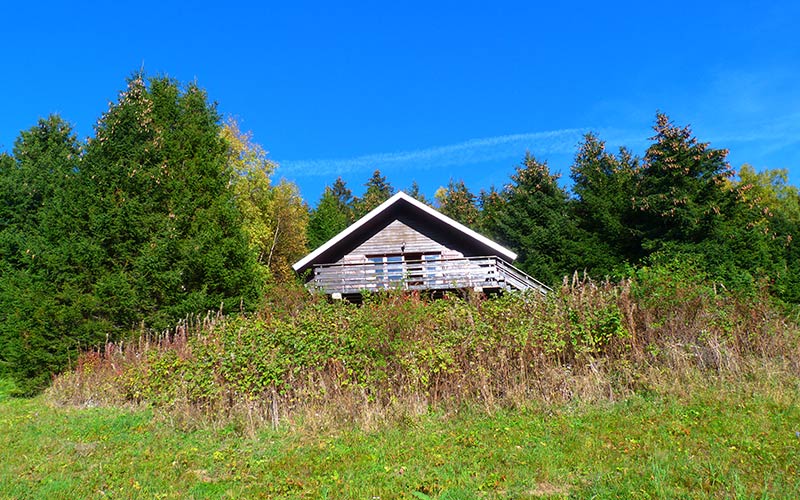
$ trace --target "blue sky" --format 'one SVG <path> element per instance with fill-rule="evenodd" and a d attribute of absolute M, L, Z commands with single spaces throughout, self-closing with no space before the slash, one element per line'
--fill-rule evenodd
<path fill-rule="evenodd" d="M 4 6 L 4 25 L 0 33 L 0 55 L 3 63 L 0 81 L 0 150 L 10 150 L 19 132 L 34 125 L 38 118 L 56 112 L 72 124 L 82 139 L 93 134 L 93 124 L 125 85 L 125 78 L 142 66 L 148 74 L 166 74 L 183 82 L 198 81 L 225 116 L 234 116 L 280 165 L 277 175 L 296 182 L 312 206 L 324 187 L 340 175 L 357 194 L 374 169 L 380 168 L 396 188 L 407 188 L 415 179 L 428 196 L 451 178 L 463 179 L 473 191 L 504 184 L 527 149 L 566 177 L 582 133 L 595 130 L 613 149 L 624 144 L 639 154 L 646 148 L 657 109 L 666 113 L 678 124 L 691 126 L 699 139 L 730 150 L 729 160 L 735 168 L 746 162 L 759 169 L 788 168 L 792 184 L 800 184 L 800 42 L 797 32 L 800 2 L 478 2 L 175 2 L 18 2 Z"/>

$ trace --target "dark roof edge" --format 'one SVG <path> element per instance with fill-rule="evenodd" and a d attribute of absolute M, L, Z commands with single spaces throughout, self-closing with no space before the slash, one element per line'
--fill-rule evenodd
<path fill-rule="evenodd" d="M 330 248 L 342 241 L 395 204 L 402 200 L 433 217 L 497 252 L 501 256 L 510 261 L 514 261 L 518 254 L 498 244 L 439 212 L 431 207 L 400 191 L 328 241 L 324 244 L 291 266 L 296 271 L 301 270 Z"/>

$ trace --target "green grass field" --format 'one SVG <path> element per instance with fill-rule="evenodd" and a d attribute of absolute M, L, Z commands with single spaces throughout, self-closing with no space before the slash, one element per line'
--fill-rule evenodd
<path fill-rule="evenodd" d="M 148 409 L 50 407 L 44 395 L 29 400 L 6 397 L 12 386 L 0 382 L 0 498 L 382 498 L 453 499 L 488 498 L 800 498 L 800 410 L 797 404 L 798 386 L 770 380 L 727 382 L 698 380 L 689 391 L 679 387 L 637 395 L 620 402 L 495 412 L 490 414 L 472 409 L 446 415 L 434 413 L 368 432 L 343 423 L 330 431 L 311 430 L 301 424 L 246 436 L 232 428 L 182 428 Z"/>

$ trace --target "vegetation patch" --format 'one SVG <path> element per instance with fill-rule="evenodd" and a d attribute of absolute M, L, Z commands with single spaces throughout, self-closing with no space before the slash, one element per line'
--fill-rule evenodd
<path fill-rule="evenodd" d="M 414 185 L 408 193 L 515 252 L 521 269 L 555 287 L 547 296 L 508 293 L 492 298 L 462 292 L 436 300 L 417 294 L 365 295 L 361 306 L 310 295 L 295 279 L 291 263 L 328 240 L 395 193 L 377 169 L 359 197 L 338 178 L 311 211 L 290 182 L 272 183 L 276 166 L 234 121 L 225 122 L 199 86 L 136 73 L 97 123 L 94 137 L 80 142 L 67 121 L 52 115 L 20 135 L 11 152 L 0 157 L 0 498 L 139 497 L 148 498 L 265 497 L 409 498 L 600 497 L 797 497 L 798 312 L 800 196 L 783 171 L 741 168 L 737 179 L 725 156 L 659 112 L 646 154 L 639 158 L 624 148 L 612 155 L 593 133 L 585 136 L 570 170 L 570 192 L 541 160 L 527 152 L 504 187 L 475 194 L 455 179 L 429 203 Z"/>
<path fill-rule="evenodd" d="M 451 412 L 465 405 L 481 407 L 489 412 L 502 408 L 525 408 L 532 405 L 621 400 L 668 380 L 679 380 L 697 370 L 710 375 L 745 376 L 767 363 L 793 375 L 798 375 L 798 328 L 773 308 L 768 297 L 719 293 L 712 283 L 698 282 L 675 286 L 675 273 L 647 270 L 638 278 L 615 285 L 575 279 L 547 296 L 512 294 L 491 298 L 475 295 L 432 300 L 414 294 L 371 295 L 362 306 L 310 296 L 301 288 L 282 287 L 256 315 L 228 317 L 213 315 L 184 322 L 159 337 L 143 336 L 133 343 L 108 343 L 104 349 L 87 352 L 77 360 L 76 370 L 57 377 L 47 394 L 53 402 L 75 406 L 114 405 L 144 405 L 187 424 L 210 419 L 253 432 L 266 424 L 277 428 L 283 421 L 323 427 L 354 423 L 370 429 L 433 411 Z M 656 299 L 661 288 L 669 288 L 670 298 Z"/>
<path fill-rule="evenodd" d="M 481 406 L 465 406 L 446 412 L 437 411 L 373 430 L 345 423 L 323 430 L 285 423 L 275 430 L 265 426 L 249 435 L 230 425 L 178 426 L 167 415 L 147 409 L 53 407 L 43 395 L 33 399 L 6 399 L 0 404 L 0 495 L 5 498 L 360 498 L 453 499 L 480 498 L 796 498 L 800 492 L 800 440 L 795 436 L 800 420 L 798 379 L 768 364 L 747 377 L 714 376 L 696 369 L 679 382 L 664 380 L 647 391 L 612 402 L 589 404 L 576 402 L 488 412 Z"/>

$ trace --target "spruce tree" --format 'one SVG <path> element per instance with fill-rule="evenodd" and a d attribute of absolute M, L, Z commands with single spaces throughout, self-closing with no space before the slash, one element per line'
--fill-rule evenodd
<path fill-rule="evenodd" d="M 343 203 L 341 184 L 338 189 L 340 195 L 335 194 L 336 184 L 333 189 L 327 185 L 315 209 L 311 211 L 308 224 L 308 240 L 309 246 L 312 250 L 317 248 L 346 228 L 351 222 L 351 211 L 349 207 Z M 337 182 L 341 180 L 337 178 Z"/>
<path fill-rule="evenodd" d="M 471 228 L 475 228 L 478 222 L 479 214 L 477 206 L 477 197 L 470 191 L 462 180 L 456 181 L 451 179 L 446 188 L 441 187 L 436 191 L 435 196 L 438 203 L 438 210 L 445 215 Z"/>
<path fill-rule="evenodd" d="M 337 201 L 340 212 L 347 214 L 351 222 L 353 221 L 353 204 L 354 202 L 352 192 L 347 186 L 345 181 L 340 177 L 338 177 L 331 187 L 332 194 Z"/>
<path fill-rule="evenodd" d="M 605 143 L 592 134 L 586 134 L 571 168 L 572 188 L 575 197 L 571 203 L 578 224 L 588 239 L 582 244 L 585 250 L 584 264 L 595 277 L 600 278 L 617 274 L 624 265 L 638 262 L 642 256 L 640 234 L 633 225 L 634 215 L 633 202 L 635 194 L 638 159 L 623 147 L 616 157 L 605 149 Z"/>
<path fill-rule="evenodd" d="M 483 194 L 481 202 L 483 209 L 481 225 L 487 233 L 497 241 L 519 253 L 517 265 L 536 278 L 548 284 L 556 284 L 566 275 L 577 269 L 581 261 L 580 230 L 569 208 L 569 197 L 565 190 L 558 185 L 558 176 L 551 174 L 546 163 L 537 161 L 529 152 L 511 177 L 511 183 L 500 192 L 493 190 Z"/>
<path fill-rule="evenodd" d="M 95 137 L 82 152 L 68 126 L 52 117 L 22 135 L 15 148 L 13 160 L 0 159 L 2 206 L 14 208 L 1 212 L 0 247 L 3 253 L 0 265 L 0 369 L 14 377 L 22 392 L 31 393 L 46 384 L 52 374 L 64 368 L 77 351 L 120 338 L 136 327 L 165 329 L 181 318 L 226 304 L 228 311 L 253 303 L 259 297 L 254 265 L 231 186 L 232 172 L 227 160 L 226 145 L 219 135 L 219 116 L 195 84 L 182 89 L 169 78 L 146 79 L 136 74 L 97 124 Z"/>
<path fill-rule="evenodd" d="M 71 190 L 79 165 L 80 146 L 70 126 L 57 116 L 50 116 L 20 135 L 14 145 L 13 156 L 4 156 L 0 162 L 0 258 L 0 372 L 15 379 L 19 392 L 29 395 L 47 383 L 52 372 L 65 364 L 69 351 L 97 339 L 81 323 L 81 310 L 88 301 L 77 300 L 71 289 L 54 285 L 60 281 L 67 281 L 72 272 L 65 265 L 65 251 L 74 244 L 74 217 Z"/>
<path fill-rule="evenodd" d="M 644 237 L 644 244 L 647 249 L 656 250 L 665 242 L 684 244 L 696 243 L 714 231 L 717 224 L 722 221 L 721 207 L 727 203 L 729 194 L 725 189 L 726 181 L 734 174 L 726 160 L 727 150 L 711 148 L 708 143 L 701 143 L 693 135 L 689 127 L 679 127 L 673 124 L 666 115 L 659 113 L 656 118 L 654 142 L 648 148 L 643 161 L 633 204 L 639 214 L 638 228 Z"/>
<path fill-rule="evenodd" d="M 219 307 L 224 302 L 237 309 L 241 300 L 250 301 L 256 297 L 253 261 L 242 226 L 242 219 L 230 187 L 233 173 L 227 157 L 227 145 L 220 135 L 219 116 L 200 88 L 193 84 L 181 89 L 176 82 L 167 78 L 144 79 L 143 75 L 135 75 L 119 99 L 97 124 L 96 137 L 90 144 L 84 160 L 86 175 L 92 178 L 96 202 L 88 208 L 91 234 L 102 242 L 104 254 L 103 275 L 97 286 L 110 301 L 119 293 L 130 297 L 130 303 L 116 303 L 111 315 L 121 329 L 130 326 L 120 322 L 121 318 L 143 321 L 155 328 L 162 328 L 184 315 Z"/>
<path fill-rule="evenodd" d="M 775 275 L 776 265 L 782 258 L 772 245 L 769 224 L 745 202 L 746 194 L 740 189 L 731 189 L 730 180 L 734 173 L 727 161 L 727 150 L 711 148 L 709 144 L 698 141 L 693 135 L 690 128 L 675 126 L 666 115 L 657 114 L 654 141 L 648 149 L 639 172 L 634 202 L 636 229 L 642 234 L 642 247 L 649 263 L 656 264 L 664 262 L 689 263 L 723 283 L 729 288 L 752 290 L 760 276 Z M 759 225 L 767 231 L 759 231 Z"/>
<path fill-rule="evenodd" d="M 373 174 L 365 185 L 367 189 L 362 197 L 355 198 L 353 203 L 355 219 L 359 219 L 388 199 L 394 194 L 395 190 L 379 170 L 375 170 Z"/>
<path fill-rule="evenodd" d="M 425 196 L 421 191 L 418 182 L 414 180 L 411 185 L 405 193 L 415 199 L 427 205 L 431 205 L 431 203 Z"/>

